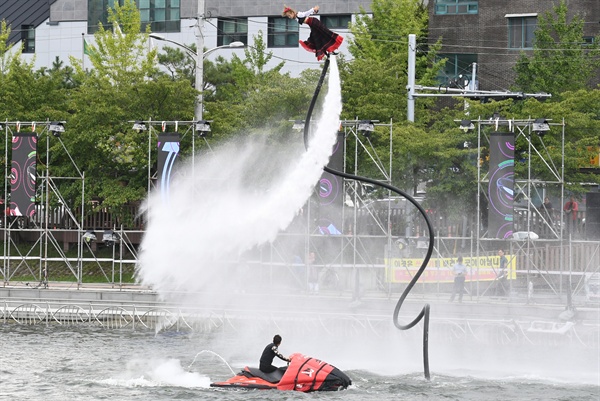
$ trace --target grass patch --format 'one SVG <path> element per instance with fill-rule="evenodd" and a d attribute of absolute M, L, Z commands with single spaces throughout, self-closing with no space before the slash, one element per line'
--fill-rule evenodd
<path fill-rule="evenodd" d="M 115 260 L 114 268 L 112 262 L 87 262 L 83 263 L 81 281 L 83 283 L 135 283 L 134 279 L 135 265 L 129 263 L 121 265 Z M 41 282 L 42 272 L 42 268 L 36 260 L 35 265 L 29 264 L 29 266 L 23 264 L 19 264 L 13 261 L 6 271 L 10 281 Z M 72 264 L 70 268 L 67 263 L 63 261 L 48 261 L 48 281 L 77 282 L 77 264 Z"/>

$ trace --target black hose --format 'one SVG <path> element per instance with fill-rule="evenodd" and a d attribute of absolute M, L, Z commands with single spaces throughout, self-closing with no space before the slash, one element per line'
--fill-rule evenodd
<path fill-rule="evenodd" d="M 425 378 L 429 380 L 430 376 L 428 356 L 428 343 L 429 321 L 430 305 L 426 303 L 416 318 L 407 324 L 403 325 L 398 322 L 398 315 L 401 307 L 405 299 L 420 277 L 427 266 L 433 252 L 434 240 L 434 230 L 425 210 L 413 197 L 401 190 L 391 185 L 379 181 L 364 177 L 358 176 L 335 170 L 325 166 L 324 171 L 343 178 L 348 179 L 355 180 L 380 186 L 392 191 L 404 197 L 416 207 L 422 215 L 426 222 L 429 234 L 429 243 L 427 252 L 422 264 L 401 295 L 394 310 L 393 317 L 394 326 L 401 330 L 406 330 L 411 328 L 424 318 L 423 347 L 424 371 Z M 305 147 L 308 148 L 308 138 L 310 126 L 310 122 L 313 110 L 329 67 L 330 59 L 328 56 L 325 61 L 321 75 L 308 110 L 304 128 L 304 139 Z"/>

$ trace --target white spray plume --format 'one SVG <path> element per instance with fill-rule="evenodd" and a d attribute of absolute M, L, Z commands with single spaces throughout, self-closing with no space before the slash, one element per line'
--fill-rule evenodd
<path fill-rule="evenodd" d="M 180 175 L 171 185 L 169 201 L 166 205 L 157 192 L 151 194 L 145 205 L 148 225 L 141 247 L 138 277 L 142 284 L 149 285 L 165 298 L 172 292 L 197 293 L 215 284 L 214 278 L 223 272 L 220 263 L 224 260 L 232 260 L 253 247 L 273 241 L 279 232 L 288 226 L 311 195 L 332 152 L 339 126 L 339 118 L 342 108 L 338 66 L 333 59 L 328 80 L 328 89 L 320 119 L 306 151 L 297 146 L 293 147 L 295 154 L 284 154 L 281 160 L 264 144 L 254 138 L 243 143 L 229 143 L 202 160 L 196 160 L 194 170 L 191 163 L 187 163 Z"/>

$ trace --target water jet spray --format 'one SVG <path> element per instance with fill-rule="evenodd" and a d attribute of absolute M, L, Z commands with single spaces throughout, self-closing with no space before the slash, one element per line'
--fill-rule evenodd
<path fill-rule="evenodd" d="M 202 351 L 198 352 L 188 367 L 188 369 L 190 369 L 200 355 L 204 353 L 208 353 L 219 358 L 229 369 L 233 375 L 236 375 L 234 371 L 226 360 L 220 355 L 210 350 L 200 350 Z"/>

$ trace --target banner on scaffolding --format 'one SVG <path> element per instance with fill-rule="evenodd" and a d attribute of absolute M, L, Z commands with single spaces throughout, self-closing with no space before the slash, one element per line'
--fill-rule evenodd
<path fill-rule="evenodd" d="M 174 171 L 179 153 L 180 149 L 180 135 L 177 133 L 160 133 L 158 136 L 158 174 L 157 176 L 158 180 L 157 187 L 160 192 L 163 202 L 168 203 L 169 201 L 170 185 L 174 177 Z"/>
<path fill-rule="evenodd" d="M 343 179 L 325 171 L 320 178 L 317 190 L 318 198 L 318 218 L 317 222 L 319 233 L 326 235 L 337 235 L 342 234 L 343 230 L 342 211 L 344 194 L 343 187 Z M 338 132 L 337 140 L 334 146 L 333 152 L 328 164 L 329 168 L 339 171 L 343 171 L 344 165 L 344 132 Z"/>
<path fill-rule="evenodd" d="M 506 239 L 512 237 L 513 229 L 514 178 L 514 133 L 503 133 L 493 132 L 490 137 L 490 163 L 488 193 L 489 204 L 488 207 L 488 232 L 490 238 Z"/>
<path fill-rule="evenodd" d="M 500 258 L 497 254 L 493 256 L 469 257 L 463 256 L 463 262 L 467 268 L 466 281 L 495 281 L 499 271 Z M 415 276 L 424 259 L 414 258 L 385 258 L 386 282 L 391 283 L 408 283 Z M 431 258 L 427 267 L 419 279 L 419 283 L 452 283 L 454 280 L 452 269 L 457 262 L 457 258 Z M 509 255 L 504 255 L 508 258 L 507 271 L 508 279 L 516 279 L 516 257 Z"/>
<path fill-rule="evenodd" d="M 37 133 L 15 133 L 12 139 L 12 156 L 10 177 L 11 195 L 10 202 L 6 212 L 13 216 L 27 216 L 32 217 L 35 213 L 35 199 L 37 179 L 36 163 L 37 157 Z"/>

